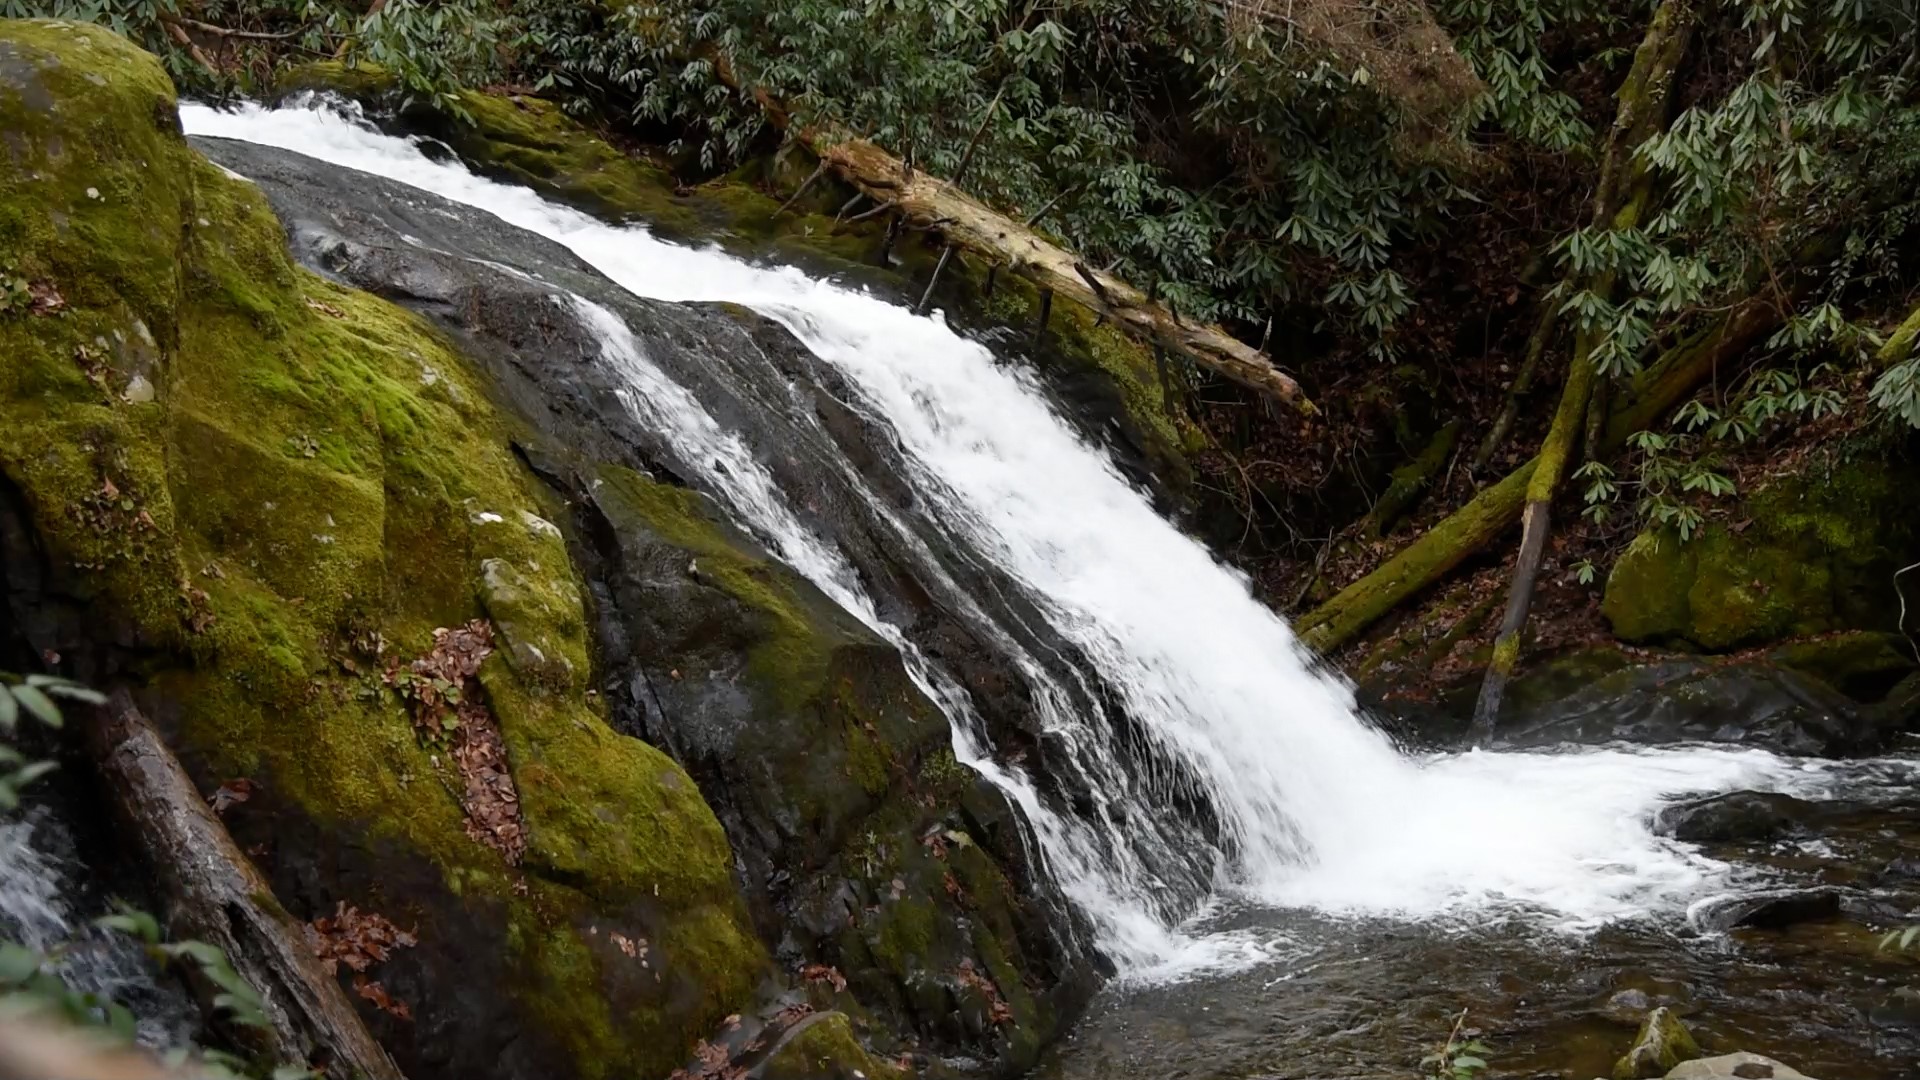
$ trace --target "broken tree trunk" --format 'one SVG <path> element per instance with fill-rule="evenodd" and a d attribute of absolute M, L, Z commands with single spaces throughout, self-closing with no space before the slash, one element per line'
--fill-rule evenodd
<path fill-rule="evenodd" d="M 993 260 L 1037 285 L 1103 314 L 1126 332 L 1150 345 L 1157 343 L 1224 377 L 1310 415 L 1316 410 L 1295 381 L 1275 366 L 1270 358 L 1218 327 L 1181 320 L 1170 309 L 1117 277 L 1084 266 L 1076 256 L 1045 239 L 1031 228 L 997 212 L 944 181 L 921 172 L 909 172 L 898 159 L 868 141 L 856 139 L 834 143 L 802 132 L 799 136 L 832 171 L 877 202 L 891 204 L 906 220 L 941 233 L 950 244 Z"/>
<path fill-rule="evenodd" d="M 124 690 L 116 692 L 89 727 L 88 737 L 119 817 L 152 867 L 168 912 L 168 923 L 180 935 L 220 947 L 237 973 L 259 992 L 272 1029 L 266 1049 L 281 1063 L 311 1063 L 328 1075 L 359 1080 L 405 1080 L 399 1069 L 366 1029 L 337 980 L 322 968 L 305 937 L 304 927 L 273 900 L 270 885 L 242 853 L 157 732 Z"/>
<path fill-rule="evenodd" d="M 1508 529 L 1520 515 L 1536 460 L 1526 462 L 1502 480 L 1482 490 L 1462 508 L 1433 527 L 1386 562 L 1295 622 L 1295 628 L 1305 644 L 1325 654 L 1346 644 L 1401 603 L 1430 586 Z M 1601 444 L 1608 453 L 1624 444 L 1629 435 L 1643 429 L 1683 401 L 1722 364 L 1734 358 L 1773 331 L 1781 321 L 1780 306 L 1774 298 L 1755 298 L 1744 302 L 1656 360 L 1633 379 L 1633 394 L 1611 417 Z"/>
<path fill-rule="evenodd" d="M 1602 428 L 1596 422 L 1591 440 L 1585 440 L 1589 403 L 1603 411 L 1605 396 L 1595 397 L 1605 382 L 1594 369 L 1595 334 L 1583 328 L 1578 334 L 1559 406 L 1528 481 L 1520 547 L 1516 560 L 1507 605 L 1476 705 L 1474 726 L 1488 736 L 1495 727 L 1506 684 L 1516 667 L 1535 586 L 1551 530 L 1551 506 L 1578 446 L 1584 445 L 1597 454 Z M 1592 228 L 1622 231 L 1636 227 L 1651 199 L 1651 179 L 1644 163 L 1634 158 L 1636 148 L 1665 127 L 1673 79 L 1691 41 L 1694 19 L 1692 0 L 1664 0 L 1654 14 L 1619 95 L 1619 105 L 1593 200 Z M 1615 286 L 1614 275 L 1606 271 L 1585 284 L 1595 294 L 1610 301 Z"/>

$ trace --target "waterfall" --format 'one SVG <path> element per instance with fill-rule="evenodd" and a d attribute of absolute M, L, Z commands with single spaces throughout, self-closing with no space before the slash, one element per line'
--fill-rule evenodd
<path fill-rule="evenodd" d="M 1792 787 L 1805 768 L 1761 751 L 1720 748 L 1608 749 L 1408 756 L 1364 719 L 1343 680 L 1319 668 L 1282 620 L 1254 599 L 1244 579 L 1154 512 L 1148 500 L 1051 408 L 1031 373 L 953 332 L 944 321 L 802 273 L 661 242 L 639 227 L 616 227 L 422 153 L 417 146 L 314 104 L 287 109 L 182 107 L 188 132 L 271 145 L 420 188 L 560 243 L 635 296 L 671 301 L 732 301 L 778 322 L 850 385 L 860 408 L 896 439 L 918 502 L 939 528 L 1017 581 L 1054 632 L 1073 644 L 1153 750 L 1146 763 L 1124 754 L 1112 718 L 1090 713 L 1017 647 L 1007 657 L 1034 686 L 1040 724 L 1089 783 L 1086 806 L 1053 808 L 1015 768 L 997 763 L 961 689 L 874 611 L 847 559 L 802 523 L 771 472 L 686 389 L 660 370 L 613 311 L 561 294 L 558 300 L 602 342 L 601 360 L 622 376 L 635 417 L 687 443 L 695 481 L 772 551 L 900 649 L 911 671 L 953 720 L 956 752 L 1002 786 L 1029 816 L 1049 868 L 1092 921 L 1103 948 L 1126 973 L 1157 978 L 1257 959 L 1271 942 L 1193 924 L 1191 905 L 1169 905 L 1164 873 L 1200 861 L 1218 902 L 1402 919 L 1495 913 L 1577 928 L 1683 904 L 1728 882 L 1732 870 L 1651 832 L 1650 815 L 1670 796 L 1734 788 Z M 1172 804 L 1193 800 L 1218 819 L 1219 844 L 1198 854 L 1158 828 Z"/>

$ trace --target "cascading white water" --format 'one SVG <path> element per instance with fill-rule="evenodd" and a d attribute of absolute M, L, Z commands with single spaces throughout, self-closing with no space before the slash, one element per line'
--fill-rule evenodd
<path fill-rule="evenodd" d="M 563 244 L 633 294 L 669 301 L 722 300 L 747 305 L 778 321 L 849 380 L 867 408 L 897 434 L 918 489 L 941 523 L 1028 587 L 1054 629 L 1082 650 L 1159 748 L 1216 812 L 1227 839 L 1215 881 L 1220 894 L 1255 903 L 1404 918 L 1499 907 L 1578 926 L 1680 904 L 1727 881 L 1731 869 L 1650 832 L 1650 813 L 1670 796 L 1738 787 L 1796 788 L 1820 771 L 1763 752 L 1706 748 L 1405 756 L 1358 715 L 1346 685 L 1316 669 L 1284 622 L 1250 597 L 1246 582 L 1153 512 L 1148 502 L 1051 410 L 1031 379 L 933 319 L 804 274 L 658 242 L 642 229 L 613 227 L 514 187 L 493 183 L 320 107 L 228 112 L 183 107 L 188 132 L 271 145 L 389 178 L 476 208 Z M 1170 974 L 1258 954 L 1230 936 L 1179 933 L 1158 911 L 1154 870 L 1100 835 L 1164 812 L 1158 805 L 1121 805 L 1097 791 L 1092 815 L 1071 821 L 1046 809 L 1021 779 L 994 768 L 956 715 L 956 747 L 1005 785 L 1033 819 L 1054 872 L 1094 919 L 1106 949 L 1124 970 Z M 639 415 L 700 443 L 728 465 L 705 480 L 769 547 L 913 657 L 910 646 L 875 616 L 846 561 L 792 517 L 765 468 L 644 357 L 617 317 L 586 305 L 578 313 L 603 336 L 607 361 L 627 374 Z M 1043 720 L 1075 755 L 1123 769 L 1101 734 L 1057 705 Z M 952 711 L 966 708 L 950 689 L 933 686 Z"/>

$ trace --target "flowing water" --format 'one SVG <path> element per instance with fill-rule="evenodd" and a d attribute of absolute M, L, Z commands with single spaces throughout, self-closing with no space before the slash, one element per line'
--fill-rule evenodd
<path fill-rule="evenodd" d="M 1111 711 L 1091 706 L 1004 633 L 992 634 L 1034 688 L 1039 720 L 1090 793 L 1071 808 L 1056 805 L 990 745 L 958 683 L 877 613 L 849 559 L 806 523 L 771 468 L 690 389 L 653 364 L 616 313 L 556 288 L 555 301 L 594 333 L 635 417 L 684 444 L 694 481 L 782 559 L 895 644 L 954 724 L 956 751 L 1006 789 L 1032 822 L 1045 863 L 1080 907 L 1133 993 L 1161 992 L 1198 978 L 1244 1002 L 1246 985 L 1272 987 L 1328 960 L 1315 943 L 1344 934 L 1348 943 L 1509 927 L 1508 942 L 1546 935 L 1583 942 L 1623 924 L 1682 917 L 1691 902 L 1765 881 L 1776 869 L 1716 857 L 1654 834 L 1652 812 L 1681 794 L 1737 789 L 1787 790 L 1819 797 L 1842 778 L 1838 766 L 1725 747 L 1599 748 L 1413 755 L 1402 751 L 1356 709 L 1349 686 L 1314 663 L 1284 622 L 1252 597 L 1245 580 L 1176 528 L 1052 407 L 1033 375 L 930 317 L 804 273 L 658 241 L 641 228 L 612 226 L 518 188 L 493 182 L 321 103 L 277 110 L 182 108 L 189 133 L 275 146 L 426 190 L 562 244 L 633 295 L 665 301 L 732 301 L 780 323 L 852 387 L 858 409 L 889 432 L 905 460 L 917 503 L 940 530 L 1016 580 L 1056 635 L 1070 643 L 1112 697 Z M 1171 805 L 1201 805 L 1217 824 L 1214 843 L 1196 846 L 1161 826 Z M 1151 743 L 1147 754 L 1130 750 L 1118 719 Z M 1171 885 L 1198 873 L 1205 887 L 1195 896 Z"/>

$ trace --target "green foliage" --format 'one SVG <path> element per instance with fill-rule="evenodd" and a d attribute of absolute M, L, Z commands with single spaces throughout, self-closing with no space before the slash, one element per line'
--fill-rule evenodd
<path fill-rule="evenodd" d="M 73 990 L 62 975 L 61 960 L 91 945 L 75 937 L 44 952 L 15 942 L 0 941 L 0 1007 L 47 1013 L 73 1024 L 99 1030 L 126 1044 L 133 1042 L 136 1017 L 122 1003 L 96 993 Z M 203 941 L 166 941 L 159 921 L 147 912 L 122 904 L 115 913 L 96 920 L 94 926 L 133 937 L 156 968 L 191 968 L 218 990 L 211 1003 L 228 1022 L 247 1028 L 270 1028 L 260 993 L 240 976 L 222 950 Z M 14 737 L 22 712 L 49 728 L 60 728 L 64 722 L 54 697 L 103 706 L 106 697 L 73 681 L 36 674 L 20 681 L 0 678 L 0 736 Z M 188 1046 L 173 1049 L 167 1056 L 174 1065 L 191 1059 L 204 1076 L 235 1080 L 263 1074 L 264 1067 L 227 1052 Z M 19 790 L 53 767 L 51 762 L 27 762 L 15 748 L 0 743 L 0 768 L 12 767 L 11 773 L 0 774 L 0 813 L 17 808 Z M 272 1080 L 296 1080 L 317 1075 L 302 1066 L 280 1066 L 269 1069 Z"/>
<path fill-rule="evenodd" d="M 1491 1052 L 1488 1046 L 1463 1029 L 1468 1012 L 1463 1009 L 1455 1018 L 1445 1042 L 1437 1049 L 1423 1058 L 1421 1064 L 1422 1075 L 1437 1080 L 1475 1080 L 1490 1067 L 1485 1055 Z"/>

